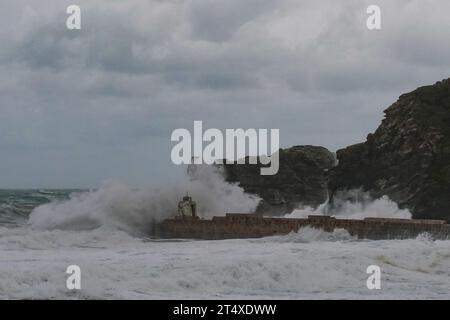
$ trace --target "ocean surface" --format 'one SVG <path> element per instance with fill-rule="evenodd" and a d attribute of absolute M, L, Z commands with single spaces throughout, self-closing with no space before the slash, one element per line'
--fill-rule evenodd
<path fill-rule="evenodd" d="M 344 229 L 332 233 L 306 228 L 288 235 L 248 240 L 198 241 L 182 240 L 163 241 L 148 238 L 146 230 L 155 220 L 160 220 L 182 190 L 171 193 L 167 190 L 137 191 L 116 183 L 109 183 L 96 191 L 68 190 L 36 190 L 0 191 L 0 299 L 205 299 L 431 299 L 450 299 L 450 241 L 433 241 L 425 235 L 409 240 L 369 241 L 352 238 Z M 210 203 L 219 207 L 201 207 L 202 211 L 220 210 L 239 200 L 246 206 L 252 206 L 255 199 L 238 199 L 243 196 L 235 186 L 226 186 L 209 181 L 205 187 L 192 188 L 199 199 L 205 188 L 225 194 L 224 199 Z M 378 210 L 398 214 L 398 208 L 387 201 L 349 208 L 350 214 L 359 215 L 368 210 L 371 216 Z M 78 265 L 81 269 L 81 290 L 68 290 L 66 286 L 68 265 Z M 381 268 L 381 290 L 367 289 L 367 266 L 376 264 Z M 301 209 L 294 215 L 302 215 Z"/>

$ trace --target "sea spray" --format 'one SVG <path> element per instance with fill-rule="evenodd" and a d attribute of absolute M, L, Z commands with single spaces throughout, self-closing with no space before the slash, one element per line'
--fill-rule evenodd
<path fill-rule="evenodd" d="M 147 207 L 173 210 L 172 193 L 184 194 L 184 187 L 197 185 L 187 190 L 195 197 L 205 197 L 218 194 L 227 196 L 217 197 L 211 212 L 225 212 L 227 206 L 240 205 L 238 195 L 245 196 L 236 186 L 222 185 L 221 177 L 202 172 L 203 178 L 189 180 L 175 188 L 155 192 L 134 190 L 121 184 L 110 182 L 97 191 L 73 193 L 69 201 L 56 201 L 35 210 L 30 220 L 33 230 L 26 226 L 11 228 L 0 227 L 0 256 L 4 258 L 0 264 L 0 299 L 195 299 L 302 299 L 449 299 L 450 257 L 448 250 L 449 241 L 432 241 L 424 236 L 406 240 L 355 240 L 344 230 L 329 232 L 303 227 L 297 234 L 259 239 L 240 239 L 217 241 L 180 241 L 146 240 L 109 227 L 126 229 L 136 233 L 136 223 L 143 220 L 142 210 L 154 215 L 155 211 Z M 66 289 L 64 279 L 67 265 L 76 264 L 82 268 L 82 290 L 74 293 Z M 383 290 L 375 292 L 366 289 L 366 267 L 373 264 L 380 266 L 384 275 Z M 93 230 L 49 230 L 72 219 L 87 216 L 97 229 Z M 253 206 L 258 200 L 246 198 Z M 40 223 L 45 230 L 35 230 Z M 57 221 L 58 214 L 64 218 Z M 131 208 L 132 212 L 122 212 Z"/>
<path fill-rule="evenodd" d="M 398 205 L 387 196 L 383 196 L 377 199 L 373 199 L 368 193 L 358 189 L 337 193 L 333 200 L 333 208 L 330 208 L 328 201 L 316 208 L 307 207 L 296 209 L 291 213 L 284 216 L 288 218 L 303 218 L 309 215 L 331 215 L 338 218 L 361 219 L 368 217 L 390 218 L 411 219 L 412 216 L 409 210 L 405 209 L 400 209 Z M 357 199 L 355 202 L 348 199 Z"/>
<path fill-rule="evenodd" d="M 253 212 L 259 202 L 259 198 L 246 193 L 236 185 L 225 182 L 220 168 L 206 165 L 197 165 L 194 172 L 190 171 L 179 183 L 159 189 L 148 189 L 136 190 L 118 182 L 110 181 L 104 183 L 98 190 L 86 192 L 73 192 L 68 200 L 58 200 L 35 208 L 28 219 L 32 228 L 43 230 L 59 229 L 64 230 L 89 230 L 102 227 L 122 230 L 134 235 L 142 235 L 147 234 L 151 231 L 154 224 L 176 213 L 176 205 L 180 198 L 187 192 L 197 201 L 199 215 L 204 218 L 222 215 L 227 212 Z M 352 190 L 345 194 L 341 194 L 333 200 L 340 205 L 331 213 L 327 202 L 316 208 L 304 208 L 295 210 L 284 217 L 293 218 L 306 217 L 310 215 L 332 214 L 337 217 L 344 218 L 360 219 L 367 217 L 412 218 L 409 210 L 399 209 L 398 205 L 387 197 L 382 197 L 378 199 L 371 199 L 369 195 L 359 190 Z M 358 202 L 347 200 L 350 194 L 354 199 L 356 194 Z"/>
<path fill-rule="evenodd" d="M 177 184 L 159 189 L 151 189 L 135 190 L 121 183 L 112 181 L 105 182 L 98 190 L 86 192 L 77 192 L 70 195 L 70 199 L 63 201 L 55 201 L 35 208 L 30 216 L 29 221 L 32 228 L 42 230 L 60 229 L 65 230 L 88 230 L 102 227 L 122 230 L 134 235 L 140 235 L 149 233 L 154 223 L 175 214 L 177 209 L 177 203 L 187 191 L 198 202 L 198 214 L 202 217 L 208 217 L 222 215 L 226 212 L 252 212 L 256 207 L 259 201 L 257 197 L 244 193 L 242 189 L 236 185 L 225 182 L 221 174 L 220 168 L 203 165 L 196 169 L 198 173 L 195 178 L 187 176 Z"/>

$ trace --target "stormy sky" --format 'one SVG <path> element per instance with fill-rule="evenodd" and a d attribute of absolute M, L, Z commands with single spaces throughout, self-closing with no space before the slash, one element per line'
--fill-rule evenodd
<path fill-rule="evenodd" d="M 184 168 L 174 166 L 170 159 L 170 133 L 177 128 L 193 129 L 193 120 L 203 120 L 206 127 L 220 128 L 279 128 L 282 147 L 303 144 L 321 145 L 333 150 L 361 141 L 377 127 L 383 116 L 382 111 L 403 93 L 450 76 L 450 2 L 446 0 L 414 0 L 380 1 L 343 0 L 317 1 L 285 0 L 91 0 L 87 1 L 43 0 L 1 0 L 0 9 L 0 188 L 25 188 L 96 187 L 109 178 L 138 187 L 161 184 L 179 175 Z M 66 7 L 71 4 L 80 5 L 82 12 L 82 30 L 66 29 Z M 368 31 L 366 7 L 376 3 L 382 10 L 382 30 Z"/>

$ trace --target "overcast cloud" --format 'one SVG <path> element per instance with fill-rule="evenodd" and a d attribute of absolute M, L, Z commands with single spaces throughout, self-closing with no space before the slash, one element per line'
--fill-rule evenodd
<path fill-rule="evenodd" d="M 3 0 L 0 5 L 0 188 L 49 187 L 96 187 L 105 179 L 119 180 L 134 186 L 158 185 L 176 177 L 184 168 L 175 167 L 170 160 L 170 134 L 174 128 L 192 128 L 194 120 L 203 120 L 207 127 L 228 128 L 280 128 L 282 147 L 298 144 L 322 145 L 333 150 L 361 141 L 379 125 L 384 110 L 403 93 L 450 76 L 450 2 L 446 0 L 403 0 L 391 1 L 332 0 L 328 1 L 272 0 L 127 0 L 102 0 L 76 1 L 82 10 L 82 31 L 66 30 L 66 7 L 75 2 L 62 0 L 44 1 Z M 369 4 L 378 4 L 382 10 L 382 31 L 369 31 L 366 27 L 366 9 Z"/>

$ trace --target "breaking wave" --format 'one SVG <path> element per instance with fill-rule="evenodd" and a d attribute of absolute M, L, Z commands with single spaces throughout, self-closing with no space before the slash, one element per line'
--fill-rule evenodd
<path fill-rule="evenodd" d="M 377 199 L 373 199 L 368 193 L 364 192 L 359 189 L 356 189 L 338 193 L 333 200 L 333 209 L 330 208 L 328 201 L 315 209 L 310 207 L 308 207 L 297 209 L 284 217 L 297 218 L 307 217 L 309 215 L 332 215 L 339 218 L 362 219 L 368 217 L 391 218 L 411 219 L 412 215 L 410 211 L 406 209 L 400 209 L 398 205 L 387 196 L 383 196 Z"/>
<path fill-rule="evenodd" d="M 31 212 L 28 223 L 33 228 L 39 230 L 89 230 L 103 228 L 121 230 L 133 235 L 142 235 L 151 232 L 154 224 L 176 213 L 176 205 L 180 198 L 187 192 L 197 201 L 199 215 L 205 218 L 221 215 L 227 212 L 253 212 L 260 201 L 258 197 L 247 194 L 237 185 L 225 182 L 221 168 L 205 165 L 195 166 L 195 172 L 189 171 L 182 181 L 171 186 L 159 189 L 152 189 L 136 190 L 119 182 L 107 181 L 97 190 L 85 192 L 74 192 L 70 194 L 69 199 L 61 200 L 55 200 L 37 207 Z M 333 200 L 334 208 L 331 213 L 328 201 L 315 209 L 308 207 L 297 209 L 284 217 L 295 218 L 306 217 L 310 215 L 318 215 L 331 214 L 340 218 L 360 219 L 368 217 L 411 218 L 411 213 L 407 210 L 399 208 L 397 204 L 385 196 L 378 199 L 372 199 L 368 194 L 358 190 L 352 190 L 337 195 Z"/>
<path fill-rule="evenodd" d="M 225 182 L 220 169 L 215 167 L 205 165 L 196 167 L 195 179 L 187 175 L 180 183 L 161 189 L 135 190 L 124 184 L 112 181 L 105 182 L 98 190 L 86 192 L 73 192 L 68 200 L 56 201 L 36 207 L 30 215 L 29 222 L 32 228 L 40 230 L 88 230 L 100 228 L 111 228 L 125 231 L 131 234 L 145 234 L 150 231 L 155 222 L 161 221 L 176 212 L 176 206 L 181 197 L 188 192 L 198 202 L 198 212 L 201 217 L 206 217 L 222 215 L 226 212 L 253 212 L 260 199 L 254 196 L 244 193 L 242 189 L 236 185 Z"/>
<path fill-rule="evenodd" d="M 295 234 L 279 237 L 247 240 L 243 239 L 216 241 L 143 241 L 124 232 L 99 229 L 91 231 L 35 231 L 25 227 L 6 229 L 0 228 L 0 251 L 6 263 L 0 263 L 1 282 L 0 289 L 0 299 L 212 299 L 440 299 L 449 299 L 450 257 L 448 250 L 449 241 L 431 241 L 422 238 L 405 240 L 365 241 L 353 241 L 344 234 L 320 232 L 306 228 Z M 367 278 L 366 267 L 373 264 L 379 265 L 387 276 L 382 285 L 389 290 L 367 290 L 366 283 Z M 82 290 L 70 291 L 66 289 L 64 278 L 67 266 L 74 263 L 83 269 Z M 333 241 L 326 241 L 330 236 Z"/>

